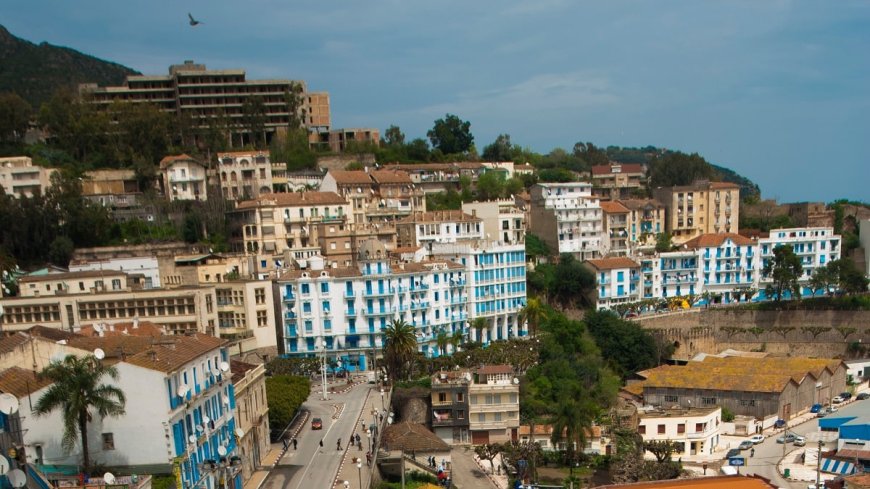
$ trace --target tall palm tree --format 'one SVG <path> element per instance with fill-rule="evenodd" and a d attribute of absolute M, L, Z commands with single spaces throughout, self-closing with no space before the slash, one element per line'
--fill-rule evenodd
<path fill-rule="evenodd" d="M 519 312 L 519 319 L 520 323 L 527 322 L 529 327 L 529 336 L 535 336 L 541 320 L 545 319 L 546 315 L 546 311 L 543 306 L 541 300 L 536 297 L 529 297 L 526 304 Z"/>
<path fill-rule="evenodd" d="M 385 362 L 389 376 L 396 380 L 409 378 L 410 370 L 409 366 L 417 350 L 417 344 L 415 330 L 413 326 L 402 319 L 394 319 L 383 331 L 383 339 L 384 343 L 383 352 Z"/>
<path fill-rule="evenodd" d="M 436 338 L 436 343 L 439 349 L 439 353 L 442 355 L 446 355 L 447 351 L 447 346 L 450 342 L 450 338 L 447 332 L 443 328 L 438 331 Z"/>
<path fill-rule="evenodd" d="M 460 345 L 462 344 L 464 335 L 462 329 L 457 329 L 459 330 L 454 331 L 452 335 L 450 335 L 449 339 L 449 343 L 452 345 L 454 354 L 458 351 Z"/>
<path fill-rule="evenodd" d="M 86 469 L 90 468 L 90 462 L 87 432 L 88 423 L 92 421 L 94 411 L 100 418 L 110 416 L 115 417 L 125 414 L 125 396 L 122 390 L 114 386 L 100 383 L 101 379 L 106 375 L 115 380 L 119 379 L 116 367 L 104 365 L 93 356 L 79 357 L 68 355 L 61 361 L 53 361 L 38 374 L 53 383 L 37 402 L 34 409 L 37 416 L 43 416 L 57 409 L 61 409 L 64 429 L 62 440 L 62 447 L 68 452 L 74 447 L 77 437 L 80 437 L 83 455 L 83 464 Z"/>
<path fill-rule="evenodd" d="M 471 324 L 471 328 L 477 331 L 477 337 L 480 341 L 478 342 L 482 343 L 484 342 L 483 331 L 487 329 L 489 325 L 488 321 L 482 317 L 478 317 L 473 320 Z"/>
<path fill-rule="evenodd" d="M 587 430 L 591 430 L 593 418 L 582 402 L 575 399 L 563 399 L 556 407 L 552 419 L 553 432 L 550 439 L 554 445 L 563 439 L 566 443 L 566 455 L 571 468 L 572 476 L 577 447 L 582 450 L 585 446 Z"/>

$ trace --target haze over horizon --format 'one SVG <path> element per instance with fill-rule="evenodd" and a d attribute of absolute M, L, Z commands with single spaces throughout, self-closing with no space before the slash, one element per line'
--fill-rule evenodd
<path fill-rule="evenodd" d="M 165 74 L 169 66 L 190 59 L 214 69 L 244 68 L 249 78 L 287 78 L 304 80 L 312 91 L 330 92 L 333 127 L 401 127 L 407 138 L 424 137 L 434 120 L 450 112 L 469 122 L 479 151 L 502 133 L 510 134 L 513 142 L 545 154 L 556 147 L 570 149 L 576 141 L 590 141 L 599 146 L 655 146 L 702 154 L 709 162 L 728 167 L 759 184 L 764 197 L 790 201 L 870 200 L 865 184 L 870 173 L 861 149 L 870 132 L 870 2 L 845 1 L 834 4 L 784 0 L 765 2 L 694 2 L 686 0 L 573 2 L 565 0 L 412 3 L 395 0 L 361 3 L 294 2 L 293 8 L 277 0 L 238 2 L 196 0 L 164 6 L 88 0 L 67 3 L 44 0 L 7 0 L 0 5 L 0 21 L 12 34 L 27 40 L 64 46 L 150 74 Z M 187 12 L 204 24 L 190 27 Z"/>

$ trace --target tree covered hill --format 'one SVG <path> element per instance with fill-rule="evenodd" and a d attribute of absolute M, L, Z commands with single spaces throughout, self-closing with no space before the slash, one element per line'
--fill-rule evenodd
<path fill-rule="evenodd" d="M 101 85 L 120 85 L 127 75 L 135 75 L 140 73 L 119 64 L 99 59 L 69 48 L 49 44 L 44 42 L 37 45 L 13 35 L 0 24 L 0 92 L 14 92 L 27 101 L 32 107 L 37 108 L 46 101 L 60 88 L 76 89 L 79 83 L 97 83 Z"/>

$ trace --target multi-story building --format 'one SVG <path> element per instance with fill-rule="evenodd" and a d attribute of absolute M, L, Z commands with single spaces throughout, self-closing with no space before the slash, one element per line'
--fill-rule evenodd
<path fill-rule="evenodd" d="M 665 207 L 660 203 L 653 199 L 626 199 L 618 202 L 629 209 L 628 220 L 628 225 L 629 239 L 633 249 L 642 248 L 650 248 L 654 247 L 657 235 L 661 233 L 665 232 Z"/>
<path fill-rule="evenodd" d="M 225 199 L 240 200 L 255 199 L 261 195 L 273 192 L 272 166 L 269 151 L 243 151 L 237 152 L 217 153 L 217 167 L 215 171 L 219 179 L 222 194 Z"/>
<path fill-rule="evenodd" d="M 318 190 L 325 174 L 319 170 L 308 170 L 288 171 L 286 163 L 277 163 L 273 162 L 271 166 L 272 170 L 273 186 L 277 192 L 298 192 Z"/>
<path fill-rule="evenodd" d="M 142 256 L 120 257 L 114 257 L 96 260 L 85 260 L 75 259 L 69 263 L 69 272 L 100 272 L 97 277 L 116 271 L 132 277 L 141 277 L 138 281 L 144 289 L 157 288 L 162 286 L 160 278 L 160 266 L 158 258 L 153 256 L 143 255 Z M 80 292 L 89 291 L 91 287 L 78 286 Z M 103 280 L 105 286 L 107 281 Z"/>
<path fill-rule="evenodd" d="M 673 455 L 677 457 L 714 454 L 720 443 L 721 407 L 695 407 L 672 409 L 651 409 L 639 411 L 639 419 L 638 432 L 645 441 L 669 441 L 677 445 Z"/>
<path fill-rule="evenodd" d="M 454 243 L 433 243 L 429 251 L 430 255 L 442 259 L 448 259 L 460 264 L 467 271 L 468 289 L 468 317 L 471 322 L 478 318 L 482 318 L 486 321 L 483 329 L 475 328 L 469 332 L 469 340 L 487 344 L 492 341 L 525 336 L 528 332 L 518 319 L 519 312 L 526 305 L 526 279 L 525 248 L 523 244 L 503 244 L 487 241 L 471 242 L 467 241 Z"/>
<path fill-rule="evenodd" d="M 700 269 L 700 260 L 696 249 L 683 249 L 676 251 L 661 253 L 658 258 L 659 262 L 660 290 L 662 298 L 678 297 L 702 293 Z"/>
<path fill-rule="evenodd" d="M 238 431 L 233 435 L 238 437 L 237 441 L 242 467 L 241 473 L 243 482 L 249 480 L 254 472 L 263 464 L 264 460 L 270 449 L 270 433 L 268 415 L 268 407 L 265 383 L 265 365 L 255 365 L 233 360 L 230 363 L 236 404 L 234 414 L 237 430 L 241 430 L 242 435 L 238 436 Z"/>
<path fill-rule="evenodd" d="M 338 360 L 351 371 L 365 370 L 371 367 L 373 357 L 383 345 L 381 331 L 396 317 L 415 327 L 419 350 L 428 357 L 447 353 L 438 349 L 439 334 L 452 335 L 458 332 L 465 333 L 468 301 L 465 266 L 446 260 L 430 260 L 417 263 L 390 264 L 386 248 L 374 239 L 361 244 L 356 266 L 327 268 L 312 261 L 309 268 L 286 271 L 276 283 L 282 300 L 283 344 L 285 354 L 301 356 L 325 354 L 332 360 Z"/>
<path fill-rule="evenodd" d="M 168 331 L 177 334 L 200 331 L 209 334 L 218 334 L 216 301 L 214 287 L 182 287 L 174 289 L 153 289 L 133 290 L 125 286 L 122 273 L 112 278 L 107 277 L 118 272 L 106 272 L 103 279 L 93 276 L 96 272 L 74 272 L 66 275 L 72 277 L 89 274 L 89 281 L 76 278 L 63 279 L 60 274 L 41 277 L 44 281 L 28 278 L 21 290 L 30 288 L 30 284 L 34 284 L 41 295 L 30 294 L 0 300 L 4 314 L 0 316 L 0 327 L 6 332 L 23 330 L 38 325 L 70 331 L 78 330 L 83 324 L 99 322 L 107 324 L 132 321 L 136 319 L 148 320 L 166 326 Z M 51 290 L 41 291 L 47 286 L 51 286 Z M 103 285 L 99 285 L 98 280 L 103 280 Z M 116 283 L 121 288 L 115 289 Z"/>
<path fill-rule="evenodd" d="M 600 203 L 603 215 L 603 227 L 602 254 L 613 257 L 618 256 L 628 256 L 630 251 L 630 237 L 628 231 L 630 210 L 618 201 L 604 201 Z"/>
<path fill-rule="evenodd" d="M 492 365 L 478 368 L 473 374 L 473 382 L 468 386 L 469 408 L 469 427 L 472 444 L 500 443 L 518 440 L 519 416 L 519 382 L 514 375 L 511 365 Z"/>
<path fill-rule="evenodd" d="M 395 223 L 397 242 L 397 246 L 402 247 L 422 246 L 427 247 L 432 243 L 450 243 L 469 240 L 479 240 L 484 238 L 484 231 L 481 218 L 467 214 L 461 210 L 445 210 L 443 211 L 415 212 Z"/>
<path fill-rule="evenodd" d="M 339 153 L 344 152 L 348 145 L 357 144 L 368 144 L 377 147 L 380 143 L 380 134 L 378 129 L 372 128 L 344 128 L 313 132 L 309 132 L 309 144 L 314 149 Z"/>
<path fill-rule="evenodd" d="M 753 240 L 737 234 L 728 233 L 704 234 L 686 242 L 683 248 L 695 252 L 696 258 L 690 259 L 687 263 L 696 263 L 696 269 L 688 272 L 690 290 L 681 292 L 690 294 L 699 293 L 698 290 L 721 297 L 721 301 L 725 303 L 750 299 L 743 290 L 753 293 L 758 284 L 759 261 L 756 244 Z M 662 282 L 663 294 L 669 284 L 665 283 L 666 257 L 670 254 L 662 253 Z M 666 278 L 671 279 L 684 277 L 679 272 L 669 273 Z M 667 264 L 679 265 L 683 263 L 680 259 L 675 258 Z M 675 286 L 682 285 L 678 279 Z"/>
<path fill-rule="evenodd" d="M 601 198 L 614 200 L 631 197 L 635 193 L 639 191 L 645 183 L 645 173 L 642 164 L 634 164 L 611 162 L 610 164 L 592 166 L 591 171 L 593 194 Z"/>
<path fill-rule="evenodd" d="M 228 356 L 221 339 L 199 334 L 192 336 L 163 337 L 157 342 L 141 337 L 77 338 L 77 347 L 89 352 L 96 348 L 103 349 L 118 371 L 118 379 L 103 378 L 103 382 L 114 385 L 125 393 L 127 416 L 100 416 L 99 422 L 89 423 L 90 453 L 107 466 L 121 467 L 130 472 L 176 474 L 176 487 L 190 489 L 199 486 L 216 487 L 220 479 L 229 478 L 228 485 L 240 486 L 237 467 L 212 465 L 207 461 L 229 460 L 238 453 L 236 447 L 235 395 L 229 372 Z M 17 368 L 16 377 L 20 380 L 29 378 L 28 388 L 15 394 L 23 401 L 16 417 L 23 433 L 23 447 L 28 463 L 51 465 L 78 465 L 82 448 L 77 441 L 73 450 L 65 451 L 56 440 L 64 425 L 62 412 L 58 410 L 38 417 L 26 410 L 27 400 L 41 397 L 50 385 L 30 371 Z M 124 345 L 119 354 L 115 345 Z"/>
<path fill-rule="evenodd" d="M 471 371 L 463 370 L 449 370 L 436 373 L 431 378 L 432 429 L 435 434 L 446 443 L 453 444 L 463 444 L 469 442 L 469 386 L 472 381 Z"/>
<path fill-rule="evenodd" d="M 641 277 L 640 288 L 640 299 L 649 299 L 662 297 L 661 288 L 661 261 L 658 255 L 640 255 L 635 258 L 640 264 L 640 273 Z"/>
<path fill-rule="evenodd" d="M 617 257 L 587 260 L 583 263 L 596 275 L 596 286 L 595 298 L 597 310 L 608 309 L 618 304 L 634 302 L 640 300 L 642 290 L 640 286 L 641 272 L 641 265 L 628 257 Z"/>
<path fill-rule="evenodd" d="M 255 280 L 235 280 L 216 284 L 215 283 L 219 336 L 238 341 L 234 354 L 255 350 L 276 350 L 277 344 L 274 301 L 270 282 Z"/>
<path fill-rule="evenodd" d="M 814 270 L 840 258 L 841 242 L 841 236 L 834 234 L 833 228 L 812 227 L 802 228 L 774 229 L 770 231 L 769 236 L 758 240 L 759 264 L 759 273 L 773 259 L 775 247 L 782 245 L 791 246 L 793 251 L 800 259 L 803 271 L 798 280 L 802 295 L 814 295 L 808 283 Z M 764 289 L 766 285 L 773 281 L 767 276 L 762 274 L 759 288 Z M 762 289 L 762 298 L 766 296 Z"/>
<path fill-rule="evenodd" d="M 370 171 L 354 171 L 330 170 L 324 177 L 319 190 L 326 192 L 334 192 L 346 198 L 351 206 L 355 223 L 379 223 L 397 220 L 410 214 L 415 211 L 425 211 L 425 201 L 422 191 L 415 186 L 407 173 L 399 171 L 380 170 Z"/>
<path fill-rule="evenodd" d="M 142 192 L 133 170 L 98 170 L 85 172 L 81 182 L 82 186 L 82 195 L 89 200 L 113 209 L 138 207 Z"/>
<path fill-rule="evenodd" d="M 738 233 L 740 195 L 738 185 L 726 182 L 699 181 L 691 185 L 683 186 L 658 188 L 654 190 L 654 195 L 667 209 L 666 229 L 672 236 L 674 242 L 680 244 L 701 234 L 718 233 Z"/>
<path fill-rule="evenodd" d="M 330 170 L 323 178 L 319 189 L 324 192 L 333 192 L 344 198 L 350 206 L 353 217 L 352 221 L 358 223 L 367 222 L 366 213 L 370 202 L 377 193 L 374 182 L 367 171 Z"/>
<path fill-rule="evenodd" d="M 580 182 L 556 183 L 537 184 L 531 188 L 531 216 L 530 231 L 547 243 L 551 250 L 560 253 L 570 253 L 582 260 L 595 258 L 601 255 L 602 235 L 602 211 L 598 199 L 592 196 L 590 183 Z"/>
<path fill-rule="evenodd" d="M 159 164 L 162 175 L 163 193 L 170 201 L 183 200 L 194 200 L 203 201 L 207 200 L 207 178 L 206 167 L 200 162 L 185 154 L 164 157 Z"/>
<path fill-rule="evenodd" d="M 81 85 L 80 92 L 87 94 L 92 102 L 107 107 L 116 100 L 137 103 L 149 103 L 176 115 L 189 117 L 203 127 L 207 127 L 215 117 L 227 119 L 226 126 L 232 128 L 231 141 L 234 148 L 250 144 L 261 136 L 251 134 L 250 124 L 246 124 L 252 107 L 262 111 L 262 129 L 268 142 L 276 132 L 289 126 L 291 118 L 297 118 L 308 130 L 328 130 L 331 125 L 330 116 L 329 95 L 325 92 L 309 92 L 304 82 L 287 80 L 247 80 L 244 69 L 208 70 L 205 65 L 186 60 L 182 65 L 170 65 L 169 75 L 146 75 L 128 76 L 124 85 L 116 87 L 99 87 L 95 84 Z M 300 104 L 296 114 L 290 114 L 289 94 L 298 94 Z"/>
<path fill-rule="evenodd" d="M 333 192 L 304 192 L 300 193 L 289 193 L 265 194 L 253 200 L 240 202 L 236 208 L 226 214 L 231 230 L 230 243 L 237 251 L 258 252 L 273 254 L 280 254 L 287 250 L 311 248 L 318 250 L 316 230 L 314 224 L 327 222 L 332 223 L 346 223 L 353 222 L 350 206 L 345 198 Z"/>
<path fill-rule="evenodd" d="M 19 296 L 23 298 L 70 294 L 83 294 L 110 291 L 114 292 L 127 291 L 140 288 L 130 280 L 126 273 L 113 270 L 93 270 L 89 271 L 48 273 L 43 275 L 29 275 L 19 278 Z"/>
<path fill-rule="evenodd" d="M 526 230 L 526 219 L 525 212 L 516 205 L 514 199 L 505 199 L 486 202 L 462 203 L 462 211 L 482 220 L 485 233 L 489 239 L 499 241 L 506 244 L 524 243 Z"/>
<path fill-rule="evenodd" d="M 34 165 L 30 157 L 12 157 L 0 158 L 0 186 L 5 194 L 18 198 L 22 196 L 31 197 L 38 194 L 43 194 L 51 185 L 51 176 L 58 170 Z"/>

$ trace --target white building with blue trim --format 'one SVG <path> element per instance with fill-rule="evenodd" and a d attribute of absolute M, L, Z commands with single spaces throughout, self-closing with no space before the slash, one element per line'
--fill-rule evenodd
<path fill-rule="evenodd" d="M 813 292 L 809 286 L 809 281 L 814 270 L 840 258 L 841 244 L 841 237 L 833 232 L 832 228 L 813 227 L 815 228 L 792 228 L 771 230 L 768 237 L 759 239 L 758 244 L 760 259 L 760 271 L 774 256 L 773 250 L 780 245 L 787 245 L 792 247 L 795 254 L 800 258 L 803 272 L 798 281 L 802 296 L 811 296 Z M 764 297 L 764 288 L 772 281 L 762 274 L 760 278 L 760 286 L 762 297 Z"/>

